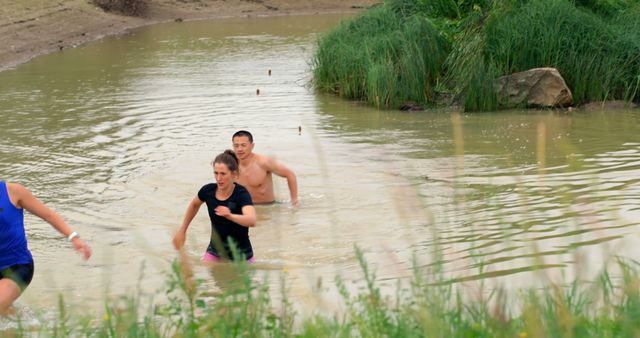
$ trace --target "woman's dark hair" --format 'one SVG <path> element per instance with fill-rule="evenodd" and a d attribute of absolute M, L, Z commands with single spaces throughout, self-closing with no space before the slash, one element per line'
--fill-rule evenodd
<path fill-rule="evenodd" d="M 216 156 L 212 164 L 218 163 L 223 164 L 225 164 L 231 172 L 235 172 L 239 170 L 238 159 L 235 153 L 231 150 L 227 149 L 222 153 Z"/>

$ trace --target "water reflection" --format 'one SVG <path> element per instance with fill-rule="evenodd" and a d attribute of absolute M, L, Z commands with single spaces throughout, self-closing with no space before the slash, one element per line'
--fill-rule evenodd
<path fill-rule="evenodd" d="M 465 281 L 503 276 L 500 282 L 509 285 L 534 285 L 540 282 L 539 278 L 530 279 L 522 272 L 540 270 L 557 270 L 559 274 L 571 278 L 571 270 L 559 269 L 568 267 L 579 270 L 581 274 L 592 275 L 602 268 L 602 264 L 586 265 L 585 261 L 598 262 L 608 261 L 616 255 L 631 257 L 635 255 L 638 209 L 637 202 L 640 191 L 640 145 L 637 141 L 638 112 L 630 110 L 599 112 L 516 111 L 463 115 L 457 122 L 449 113 L 435 112 L 413 113 L 373 111 L 327 98 L 321 103 L 320 110 L 324 113 L 327 132 L 340 134 L 356 145 L 367 144 L 387 153 L 386 161 L 406 163 L 397 173 L 408 178 L 415 187 L 425 209 L 430 211 L 433 218 L 426 226 L 434 227 L 433 236 L 420 240 L 416 247 L 426 257 L 432 256 L 432 248 L 437 247 L 442 250 L 441 258 L 421 266 L 442 266 L 450 281 Z M 455 127 L 462 128 L 463 139 L 457 141 L 452 136 Z"/>

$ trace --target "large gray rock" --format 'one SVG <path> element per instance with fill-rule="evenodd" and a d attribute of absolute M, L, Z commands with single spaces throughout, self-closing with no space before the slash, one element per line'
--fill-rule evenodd
<path fill-rule="evenodd" d="M 572 105 L 573 101 L 572 94 L 558 70 L 554 68 L 535 68 L 527 71 L 516 73 L 501 77 L 494 82 L 494 89 L 498 96 L 500 106 L 505 108 L 524 107 L 562 107 Z"/>

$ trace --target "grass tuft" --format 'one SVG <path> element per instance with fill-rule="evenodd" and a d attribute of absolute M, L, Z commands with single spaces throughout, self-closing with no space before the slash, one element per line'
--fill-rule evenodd
<path fill-rule="evenodd" d="M 519 294 L 509 295 L 499 287 L 485 296 L 482 283 L 476 297 L 463 296 L 463 285 L 446 281 L 436 265 L 425 269 L 414 263 L 413 276 L 406 286 L 399 282 L 395 295 L 384 295 L 377 283 L 376 272 L 371 270 L 362 251 L 356 247 L 355 252 L 362 272 L 361 288 L 356 292 L 349 292 L 346 280 L 337 277 L 336 284 L 345 305 L 345 312 L 338 314 L 317 314 L 302 319 L 292 310 L 284 281 L 279 309 L 275 307 L 267 281 L 256 281 L 250 264 L 239 262 L 225 264 L 236 276 L 234 287 L 226 289 L 212 300 L 197 291 L 199 282 L 186 280 L 190 276 L 183 274 L 188 268 L 178 260 L 173 262 L 171 271 L 167 276 L 167 301 L 158 305 L 151 295 L 147 305 L 143 305 L 141 292 L 106 301 L 103 314 L 73 313 L 60 296 L 58 317 L 51 325 L 34 328 L 19 327 L 11 333 L 15 336 L 36 335 L 43 337 L 122 337 L 353 337 L 620 337 L 634 337 L 640 330 L 640 322 L 636 321 L 640 313 L 640 263 L 618 258 L 617 267 L 621 278 L 614 280 L 606 269 L 593 281 L 574 281 L 567 284 L 552 284 L 545 288 L 521 290 Z"/>
<path fill-rule="evenodd" d="M 315 84 L 319 90 L 335 93 L 344 98 L 364 101 L 380 108 L 396 108 L 409 101 L 425 106 L 441 104 L 438 93 L 457 96 L 467 111 L 487 111 L 503 108 L 493 90 L 494 82 L 498 77 L 539 67 L 553 67 L 559 70 L 573 94 L 574 104 L 579 105 L 592 101 L 621 100 L 640 103 L 640 2 L 631 0 L 538 0 L 455 1 L 392 0 L 342 24 L 334 30 L 320 37 L 312 64 Z"/>
<path fill-rule="evenodd" d="M 312 62 L 316 87 L 321 90 L 334 93 L 344 98 L 362 100 L 381 108 L 397 108 L 404 103 L 410 101 L 420 104 L 428 104 L 433 102 L 440 79 L 441 67 L 448 50 L 448 43 L 427 18 L 419 16 L 405 16 L 401 10 L 397 12 L 385 6 L 378 6 L 354 20 L 342 23 L 339 28 L 324 35 L 319 39 L 317 51 Z"/>
<path fill-rule="evenodd" d="M 92 0 L 93 4 L 108 12 L 115 12 L 130 16 L 135 16 L 140 17 L 144 16 L 147 12 L 149 4 L 148 0 Z"/>

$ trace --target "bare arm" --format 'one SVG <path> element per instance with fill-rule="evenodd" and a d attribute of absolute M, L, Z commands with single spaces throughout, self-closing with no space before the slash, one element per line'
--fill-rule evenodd
<path fill-rule="evenodd" d="M 34 196 L 30 190 L 19 184 L 15 183 L 10 183 L 9 186 L 11 193 L 15 200 L 17 206 L 26 210 L 47 222 L 63 235 L 68 238 L 73 232 L 69 225 L 65 222 L 61 216 L 53 210 L 48 207 Z M 91 248 L 77 236 L 72 239 L 72 243 L 76 251 L 86 260 L 90 258 L 91 254 Z"/>
<path fill-rule="evenodd" d="M 229 208 L 223 206 L 219 206 L 215 209 L 216 215 L 224 217 L 242 226 L 249 227 L 254 227 L 256 223 L 256 214 L 254 206 L 250 205 L 246 205 L 242 207 L 242 214 L 234 214 L 230 212 Z"/>
<path fill-rule="evenodd" d="M 279 176 L 286 178 L 290 192 L 291 202 L 294 205 L 296 205 L 298 201 L 298 196 L 297 177 L 293 171 L 283 164 L 271 158 L 267 158 L 264 164 L 267 170 Z"/>
<path fill-rule="evenodd" d="M 183 247 L 185 240 L 186 236 L 186 232 L 191 222 L 198 212 L 200 207 L 204 203 L 196 195 L 192 200 L 187 208 L 184 215 L 182 224 L 174 236 L 173 240 L 173 244 L 176 249 L 179 250 Z"/>

